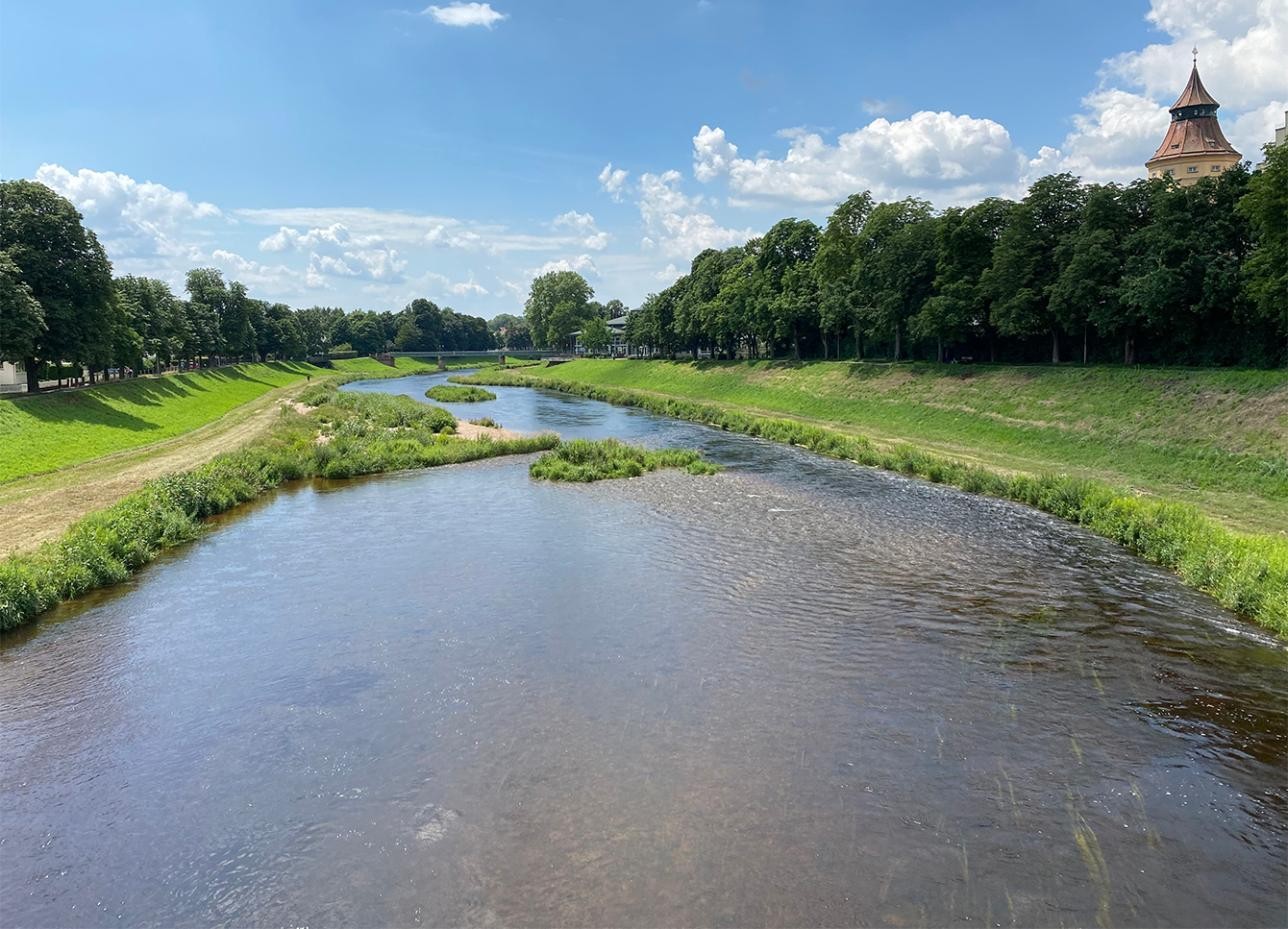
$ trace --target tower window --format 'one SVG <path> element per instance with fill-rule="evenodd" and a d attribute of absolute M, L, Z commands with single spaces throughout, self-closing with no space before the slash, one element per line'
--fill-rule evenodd
<path fill-rule="evenodd" d="M 1187 169 L 1187 173 L 1197 173 L 1199 169 L 1197 166 L 1189 166 Z"/>
<path fill-rule="evenodd" d="M 1222 165 L 1211 165 L 1211 172 L 1220 172 L 1222 169 Z"/>

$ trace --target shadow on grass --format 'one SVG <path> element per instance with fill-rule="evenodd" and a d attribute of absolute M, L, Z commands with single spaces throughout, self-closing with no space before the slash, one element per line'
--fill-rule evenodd
<path fill-rule="evenodd" d="M 44 423 L 82 422 L 135 431 L 159 430 L 160 425 L 111 406 L 105 400 L 110 399 L 144 407 L 159 407 L 207 392 L 220 384 L 238 381 L 262 385 L 269 390 L 281 385 L 252 376 L 239 365 L 158 377 L 150 377 L 106 384 L 80 390 L 50 394 L 20 395 L 11 398 L 19 410 Z M 278 361 L 263 366 L 284 373 L 304 375 L 313 371 L 308 365 Z"/>
<path fill-rule="evenodd" d="M 85 423 L 135 431 L 146 431 L 159 429 L 160 425 L 114 408 L 95 395 L 96 391 L 87 390 L 71 394 L 25 398 L 21 403 L 20 410 L 43 423 Z"/>

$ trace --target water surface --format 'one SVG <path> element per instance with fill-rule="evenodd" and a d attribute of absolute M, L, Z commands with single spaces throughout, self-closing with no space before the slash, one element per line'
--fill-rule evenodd
<path fill-rule="evenodd" d="M 62 609 L 0 650 L 0 922 L 6 925 L 971 925 L 1282 925 L 1288 922 L 1288 657 L 1204 596 L 1098 538 L 1026 509 L 635 411 L 539 391 L 500 388 L 497 401 L 451 407 L 459 416 L 491 416 L 509 428 L 697 447 L 729 468 L 709 479 L 671 473 L 581 487 L 530 482 L 523 457 L 288 490 L 230 516 L 199 542 L 168 555 L 125 584 Z M 421 396 L 439 375 L 351 386 Z"/>

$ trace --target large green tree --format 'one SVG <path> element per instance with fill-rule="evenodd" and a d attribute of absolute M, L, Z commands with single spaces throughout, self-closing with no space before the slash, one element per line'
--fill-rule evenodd
<path fill-rule="evenodd" d="M 1026 196 L 1011 214 L 1010 221 L 998 240 L 988 278 L 991 298 L 994 305 L 994 319 L 1002 335 L 1031 336 L 1047 333 L 1051 336 L 1051 360 L 1058 363 L 1061 357 L 1062 321 L 1050 306 L 1051 293 L 1061 270 L 1058 260 L 1062 241 L 1078 227 L 1084 196 L 1083 189 L 1075 177 L 1067 173 L 1043 177 L 1034 183 Z"/>
<path fill-rule="evenodd" d="M 932 293 L 936 266 L 936 230 L 930 203 L 916 198 L 906 198 L 899 201 L 880 204 L 873 209 L 865 222 L 861 239 L 858 285 L 863 315 L 874 331 L 889 334 L 893 341 L 893 356 L 896 361 L 903 358 L 903 338 L 908 319 L 918 312 Z"/>
<path fill-rule="evenodd" d="M 0 361 L 19 362 L 35 353 L 35 347 L 46 328 L 42 308 L 33 295 L 31 289 L 21 278 L 21 273 L 6 251 L 0 249 Z"/>
<path fill-rule="evenodd" d="M 26 180 L 0 181 L 0 242 L 17 272 L 17 276 L 41 309 L 45 327 L 26 341 L 28 351 L 22 358 L 27 375 L 29 391 L 38 391 L 40 366 L 44 362 L 91 362 L 98 349 L 94 340 L 111 334 L 114 294 L 110 262 L 93 232 L 83 226 L 81 217 L 71 203 L 41 183 Z"/>
<path fill-rule="evenodd" d="M 1248 180 L 1246 192 L 1239 202 L 1239 212 L 1250 224 L 1254 247 L 1241 268 L 1252 320 L 1266 326 L 1278 340 L 1279 362 L 1288 361 L 1288 144 L 1266 145 L 1264 164 Z"/>
<path fill-rule="evenodd" d="M 758 351 L 754 321 L 760 244 L 762 240 L 756 238 L 732 251 L 729 257 L 730 264 L 721 276 L 720 286 L 712 305 L 713 329 L 715 337 L 727 343 L 731 356 L 736 354 L 739 343 L 746 346 L 747 357 L 757 357 Z"/>
<path fill-rule="evenodd" d="M 1251 246 L 1252 229 L 1237 206 L 1249 183 L 1248 171 L 1237 166 L 1184 189 L 1165 179 L 1149 182 L 1149 219 L 1123 243 L 1128 254 L 1121 292 L 1123 307 L 1148 330 L 1157 354 L 1170 360 L 1193 364 L 1236 363 L 1248 356 L 1247 330 L 1234 322 L 1246 318 L 1248 307 L 1240 271 Z"/>
<path fill-rule="evenodd" d="M 757 333 L 768 341 L 778 344 L 791 344 L 795 358 L 799 358 L 802 330 L 811 327 L 817 312 L 817 289 L 807 273 L 819 247 L 820 229 L 810 220 L 787 218 L 776 223 L 761 240 L 758 258 L 755 305 Z"/>
<path fill-rule="evenodd" d="M 143 352 L 158 363 L 167 363 L 180 356 L 190 336 L 185 305 L 174 296 L 167 282 L 150 278 L 127 275 L 114 281 L 118 298 L 131 309 L 134 326 L 142 340 Z"/>
<path fill-rule="evenodd" d="M 227 314 L 228 291 L 220 271 L 212 268 L 191 269 L 186 276 L 185 288 L 188 295 L 188 317 L 192 333 L 192 340 L 187 353 L 192 360 L 199 360 L 203 356 L 211 356 L 225 351 L 221 322 Z"/>
<path fill-rule="evenodd" d="M 342 309 L 316 306 L 296 312 L 296 319 L 299 325 L 304 342 L 306 354 L 312 356 L 325 355 L 331 344 L 331 336 L 335 325 L 344 314 Z"/>
<path fill-rule="evenodd" d="M 936 340 L 938 361 L 944 361 L 944 344 L 976 337 L 985 339 L 991 360 L 994 356 L 995 334 L 991 319 L 991 303 L 982 278 L 992 261 L 992 252 L 1014 206 L 1013 202 L 998 198 L 989 198 L 968 208 L 950 208 L 940 216 L 936 225 L 936 263 L 933 294 L 909 320 L 909 330 L 913 337 Z"/>
<path fill-rule="evenodd" d="M 596 315 L 587 321 L 580 331 L 579 339 L 587 352 L 593 355 L 603 354 L 607 349 L 611 341 L 611 335 L 604 317 Z"/>
<path fill-rule="evenodd" d="M 594 292 L 590 285 L 579 273 L 569 270 L 547 272 L 533 280 L 529 296 L 525 304 L 525 314 L 534 338 L 542 347 L 564 347 L 571 333 L 579 329 L 590 316 L 589 304 Z"/>
<path fill-rule="evenodd" d="M 819 246 L 813 264 L 819 299 L 819 319 L 825 358 L 827 354 L 827 340 L 829 333 L 835 341 L 835 356 L 840 359 L 842 338 L 849 329 L 855 329 L 855 355 L 861 357 L 861 335 L 858 329 L 859 294 L 858 289 L 858 267 L 861 254 L 861 236 L 864 225 L 873 208 L 871 193 L 864 191 L 847 198 L 832 212 L 819 239 Z"/>
<path fill-rule="evenodd" d="M 1088 362 L 1088 331 L 1093 325 L 1100 333 L 1121 335 L 1124 343 L 1124 364 L 1133 363 L 1136 321 L 1123 305 L 1121 295 L 1126 256 L 1124 242 L 1134 229 L 1129 197 L 1115 185 L 1093 186 L 1087 194 L 1079 224 L 1057 247 L 1058 275 L 1050 290 L 1050 310 L 1065 332 L 1082 334 L 1082 363 Z"/>

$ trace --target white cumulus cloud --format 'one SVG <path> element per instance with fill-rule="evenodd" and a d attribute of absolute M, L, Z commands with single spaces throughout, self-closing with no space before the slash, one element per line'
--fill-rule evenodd
<path fill-rule="evenodd" d="M 694 174 L 697 180 L 704 182 L 710 181 L 720 175 L 728 173 L 737 155 L 737 147 L 726 139 L 724 130 L 719 128 L 713 129 L 704 124 L 693 139 L 694 161 Z"/>
<path fill-rule="evenodd" d="M 602 189 L 609 194 L 615 200 L 620 200 L 624 186 L 629 173 L 624 169 L 615 169 L 609 161 L 597 176 Z"/>
<path fill-rule="evenodd" d="M 598 229 L 593 215 L 570 210 L 556 217 L 551 223 L 553 229 L 566 229 L 573 233 L 579 240 L 582 246 L 596 251 L 602 250 L 608 245 L 610 238 L 608 233 Z"/>
<path fill-rule="evenodd" d="M 489 3 L 471 2 L 458 2 L 445 6 L 430 5 L 422 12 L 441 24 L 454 27 L 470 27 L 479 26 L 490 29 L 499 22 L 508 18 L 508 14 L 502 13 L 492 8 Z"/>
<path fill-rule="evenodd" d="M 784 157 L 737 158 L 737 148 L 726 139 L 722 129 L 704 126 L 694 138 L 695 176 L 704 181 L 726 174 L 731 192 L 744 199 L 822 204 L 831 203 L 866 188 L 883 200 L 911 195 L 929 196 L 940 204 L 973 200 L 1015 180 L 1025 160 L 1004 126 L 992 120 L 944 112 L 922 111 L 902 120 L 877 119 L 828 143 L 819 133 L 800 130 L 789 131 L 790 145 Z"/>
<path fill-rule="evenodd" d="M 466 281 L 453 283 L 448 286 L 448 290 L 453 294 L 459 296 L 472 295 L 483 296 L 489 295 L 489 291 L 484 287 L 474 281 L 472 277 Z"/>
<path fill-rule="evenodd" d="M 150 181 L 140 182 L 126 174 L 82 168 L 74 173 L 60 165 L 47 163 L 37 169 L 35 179 L 49 187 L 72 203 L 96 232 L 112 256 L 124 258 L 154 256 L 186 257 L 199 251 L 183 234 L 185 224 L 220 217 L 222 212 L 212 203 L 192 200 L 187 193 Z"/>
<path fill-rule="evenodd" d="M 753 229 L 724 228 L 710 213 L 704 211 L 703 197 L 691 197 L 680 191 L 681 173 L 672 169 L 659 174 L 647 173 L 641 175 L 637 186 L 639 210 L 647 233 L 640 245 L 647 250 L 657 246 L 666 256 L 688 258 L 707 248 L 722 248 L 743 243 L 757 233 Z"/>
<path fill-rule="evenodd" d="M 599 277 L 599 271 L 590 255 L 585 254 L 548 261 L 541 266 L 528 272 L 528 278 L 534 278 L 555 271 L 574 271 L 584 275 Z"/>

